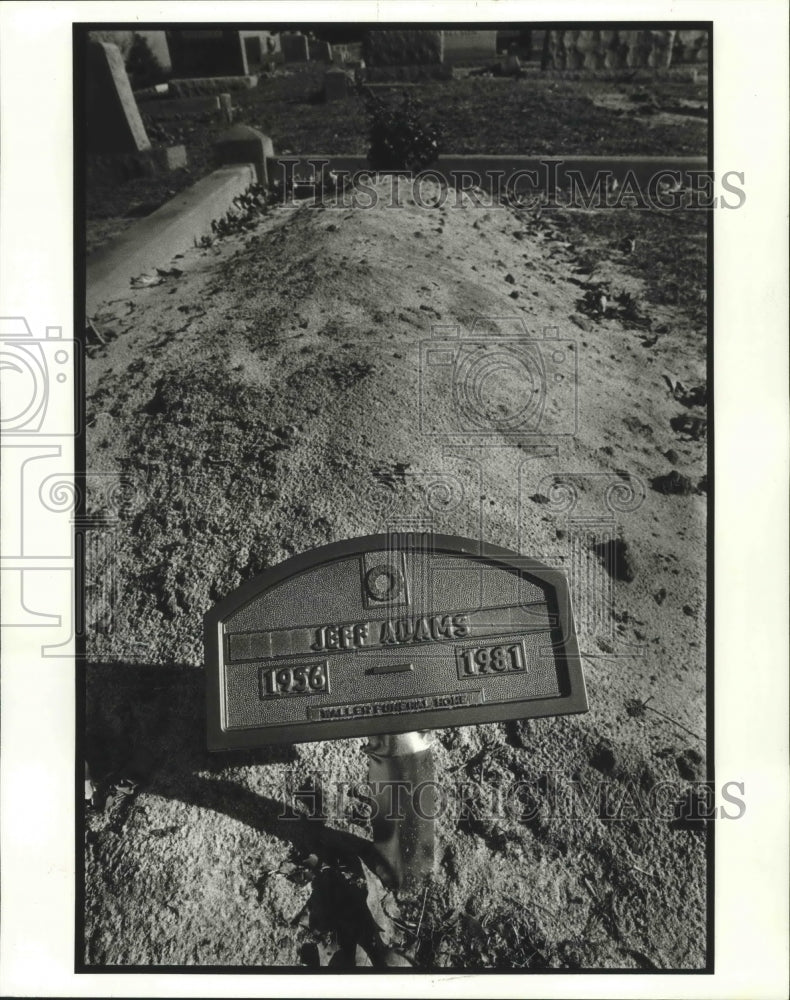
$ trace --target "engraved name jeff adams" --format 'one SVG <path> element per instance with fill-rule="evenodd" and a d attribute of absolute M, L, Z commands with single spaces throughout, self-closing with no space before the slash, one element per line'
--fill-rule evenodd
<path fill-rule="evenodd" d="M 318 628 L 311 649 L 318 652 L 341 649 L 351 649 L 373 644 L 381 646 L 417 642 L 434 642 L 450 639 L 464 638 L 470 634 L 471 628 L 468 614 L 461 613 L 453 615 L 435 615 L 428 617 L 388 619 L 382 622 L 363 622 L 350 625 L 329 625 Z"/>

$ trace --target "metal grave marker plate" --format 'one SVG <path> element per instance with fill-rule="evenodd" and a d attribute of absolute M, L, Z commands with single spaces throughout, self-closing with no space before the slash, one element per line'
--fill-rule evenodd
<path fill-rule="evenodd" d="M 563 574 L 510 551 L 461 537 L 427 534 L 365 536 L 318 548 L 283 562 L 249 582 L 211 609 L 205 617 L 208 743 L 211 750 L 393 733 L 586 711 L 587 702 L 568 589 Z"/>

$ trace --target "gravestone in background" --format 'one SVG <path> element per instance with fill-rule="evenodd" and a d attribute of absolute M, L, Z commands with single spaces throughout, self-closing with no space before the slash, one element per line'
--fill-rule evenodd
<path fill-rule="evenodd" d="M 283 33 L 280 37 L 284 62 L 302 62 L 309 61 L 310 56 L 309 51 L 308 39 L 304 34 L 298 33 Z"/>
<path fill-rule="evenodd" d="M 224 30 L 195 29 L 197 30 L 174 30 L 166 32 L 172 63 L 173 74 L 178 77 L 245 76 L 249 73 L 244 42 L 240 31 Z"/>
<path fill-rule="evenodd" d="M 118 46 L 109 42 L 91 41 L 88 45 L 86 69 L 86 135 L 88 152 L 107 154 L 137 153 L 149 150 L 151 146 L 137 106 Z"/>
<path fill-rule="evenodd" d="M 248 36 L 243 38 L 243 43 L 248 66 L 259 66 L 263 61 L 263 54 L 261 40 L 258 36 Z"/>
<path fill-rule="evenodd" d="M 330 102 L 346 98 L 353 87 L 353 80 L 347 72 L 339 67 L 335 67 L 327 71 L 324 75 L 324 97 L 325 101 Z"/>
<path fill-rule="evenodd" d="M 309 41 L 309 57 L 311 61 L 316 61 L 331 62 L 333 59 L 333 53 L 331 43 L 318 39 L 311 39 Z"/>
<path fill-rule="evenodd" d="M 444 33 L 440 30 L 374 30 L 366 32 L 362 47 L 362 55 L 367 67 L 390 67 L 412 65 L 437 65 L 443 63 L 444 49 Z"/>
<path fill-rule="evenodd" d="M 495 59 L 497 55 L 497 31 L 448 31 L 444 30 L 443 34 L 444 38 L 444 62 L 452 64 L 473 64 Z"/>
<path fill-rule="evenodd" d="M 573 30 L 569 31 L 548 31 L 544 41 L 542 67 L 563 70 L 604 70 L 632 68 L 666 68 L 671 64 L 675 32 L 642 30 L 632 31 L 604 30 Z"/>

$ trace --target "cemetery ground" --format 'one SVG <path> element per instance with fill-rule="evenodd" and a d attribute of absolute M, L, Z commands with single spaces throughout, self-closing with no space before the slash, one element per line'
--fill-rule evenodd
<path fill-rule="evenodd" d="M 85 960 L 89 965 L 355 966 L 478 969 L 700 969 L 706 962 L 706 825 L 686 812 L 705 776 L 706 226 L 705 213 L 559 210 L 536 215 L 516 208 L 416 207 L 404 196 L 402 208 L 270 208 L 251 229 L 185 252 L 156 284 L 135 289 L 98 311 L 87 366 L 87 469 L 128 478 L 112 544 L 91 553 L 88 568 L 87 752 L 98 788 L 86 817 Z M 523 810 L 448 809 L 437 820 L 437 873 L 424 889 L 394 898 L 362 865 L 371 835 L 363 803 L 352 791 L 337 803 L 336 783 L 366 780 L 360 739 L 212 755 L 205 750 L 202 614 L 242 582 L 298 551 L 423 517 L 440 532 L 484 537 L 548 562 L 560 558 L 593 588 L 613 588 L 603 618 L 583 586 L 573 593 L 591 711 L 585 715 L 437 731 L 437 771 L 446 790 L 477 784 L 486 794 L 522 783 Z M 521 317 L 533 337 L 554 326 L 578 362 L 579 432 L 536 454 L 493 432 L 481 448 L 453 448 L 428 432 L 458 412 L 451 382 L 421 383 L 421 347 L 435 324 L 470 326 L 484 316 L 491 337 L 505 318 Z M 549 484 L 556 473 L 579 473 L 577 514 L 600 516 L 606 486 L 642 483 L 645 493 L 617 514 L 618 555 L 609 578 L 593 536 L 571 551 L 574 522 L 553 501 Z M 311 801 L 292 802 L 287 782 L 321 787 L 329 818 L 307 819 Z M 556 783 L 579 790 L 570 815 L 552 797 Z"/>
<path fill-rule="evenodd" d="M 444 151 L 458 154 L 479 153 L 621 155 L 700 155 L 706 148 L 707 120 L 707 79 L 703 73 L 695 83 L 685 75 L 617 82 L 541 75 L 535 64 L 527 64 L 528 75 L 519 79 L 463 76 L 449 81 L 428 81 L 406 88 L 424 104 L 426 120 L 441 123 L 445 132 Z M 263 77 L 255 89 L 233 93 L 234 122 L 254 126 L 272 138 L 277 154 L 363 154 L 367 152 L 364 103 L 355 93 L 343 100 L 324 103 L 321 96 L 325 67 L 305 66 L 277 70 L 271 77 Z M 215 110 L 181 110 L 175 100 L 140 102 L 140 112 L 153 145 L 185 144 L 189 167 L 154 177 L 139 177 L 120 184 L 111 172 L 93 169 L 89 174 L 86 195 L 88 253 L 142 215 L 146 215 L 213 169 L 212 144 L 225 127 Z"/>

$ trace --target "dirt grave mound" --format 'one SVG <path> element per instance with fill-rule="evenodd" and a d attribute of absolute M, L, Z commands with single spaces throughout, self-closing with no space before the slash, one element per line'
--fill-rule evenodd
<path fill-rule="evenodd" d="M 639 212 L 530 212 L 471 203 L 424 207 L 403 190 L 396 208 L 391 183 L 381 182 L 373 208 L 314 206 L 272 209 L 253 232 L 186 253 L 175 276 L 104 307 L 94 319 L 106 342 L 91 348 L 87 374 L 88 469 L 127 476 L 133 487 L 117 517 L 112 547 L 88 556 L 88 756 L 105 806 L 88 811 L 86 853 L 86 962 L 100 964 L 285 965 L 363 963 L 388 964 L 392 948 L 420 968 L 701 968 L 705 963 L 706 824 L 676 822 L 704 762 L 704 580 L 705 494 L 651 490 L 671 451 L 680 474 L 696 483 L 705 472 L 705 441 L 681 437 L 672 424 L 678 405 L 663 374 L 689 386 L 705 381 L 705 322 L 679 257 L 668 250 L 694 221 Z M 317 781 L 330 802 L 338 783 L 365 779 L 358 739 L 210 757 L 203 749 L 202 616 L 212 603 L 268 566 L 319 544 L 408 524 L 485 539 L 560 566 L 569 574 L 591 708 L 587 715 L 437 732 L 438 769 L 456 800 L 437 821 L 437 876 L 417 898 L 400 898 L 398 934 L 374 948 L 364 910 L 376 894 L 358 860 L 371 833 L 360 802 L 347 797 L 324 824 L 283 816 L 290 780 Z M 585 311 L 586 292 L 606 283 L 612 303 L 625 291 L 640 308 Z M 510 359 L 500 377 L 459 378 L 492 349 Z M 322 915 L 339 892 L 351 901 L 342 943 Z M 545 401 L 539 418 L 518 394 L 541 364 Z M 468 801 L 470 786 L 517 804 L 510 810 Z M 656 293 L 675 261 L 681 294 L 666 302 Z M 686 249 L 704 274 L 705 240 L 686 241 Z M 555 374 L 570 380 L 571 394 L 550 396 Z M 626 232 L 639 235 L 633 254 L 614 250 Z M 627 550 L 630 572 L 606 560 Z M 111 567 L 113 588 L 98 586 Z"/>

